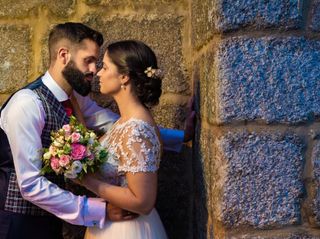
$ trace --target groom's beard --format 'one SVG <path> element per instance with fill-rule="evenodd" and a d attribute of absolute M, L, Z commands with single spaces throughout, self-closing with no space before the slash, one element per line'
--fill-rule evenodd
<path fill-rule="evenodd" d="M 88 72 L 82 73 L 76 66 L 74 61 L 70 59 L 70 61 L 65 67 L 62 72 L 63 75 L 66 80 L 74 90 L 78 93 L 83 96 L 87 96 L 90 93 L 91 89 L 91 81 L 87 80 L 86 81 L 86 77 L 93 77 L 93 73 L 92 72 Z"/>

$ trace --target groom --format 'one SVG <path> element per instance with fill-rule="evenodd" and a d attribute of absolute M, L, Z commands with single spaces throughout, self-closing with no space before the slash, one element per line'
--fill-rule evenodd
<path fill-rule="evenodd" d="M 68 122 L 69 118 L 64 108 L 65 103 L 71 99 L 74 114 L 85 123 L 88 128 L 106 131 L 119 116 L 106 109 L 100 107 L 87 96 L 91 89 L 91 81 L 97 70 L 96 65 L 99 49 L 103 42 L 103 37 L 100 33 L 80 23 L 65 23 L 56 25 L 50 33 L 49 38 L 49 45 L 50 65 L 48 70 L 45 74 L 11 96 L 0 111 L 0 238 L 18 239 L 23 238 L 44 238 L 55 239 L 62 238 L 62 220 L 78 225 L 102 227 L 107 217 L 114 220 L 130 219 L 130 217 L 123 218 L 118 210 L 107 210 L 105 202 L 98 198 L 92 198 L 84 196 L 77 196 L 64 189 L 64 179 L 55 175 L 40 176 L 41 163 L 39 150 L 50 145 L 50 131 L 59 129 Z M 175 147 L 179 148 L 184 136 L 183 131 L 163 130 L 162 135 L 164 143 L 169 142 Z"/>

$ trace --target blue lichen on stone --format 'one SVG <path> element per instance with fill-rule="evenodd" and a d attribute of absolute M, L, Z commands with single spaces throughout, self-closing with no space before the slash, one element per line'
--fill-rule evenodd
<path fill-rule="evenodd" d="M 303 163 L 304 161 L 302 153 L 304 146 L 297 136 L 293 135 L 271 135 L 243 132 L 238 133 L 230 133 L 224 136 L 220 139 L 219 146 L 227 165 L 225 182 L 222 186 L 222 200 L 220 220 L 226 227 L 251 226 L 257 228 L 267 228 L 278 227 L 300 223 L 300 205 L 304 190 L 302 179 Z"/>
<path fill-rule="evenodd" d="M 248 121 L 259 120 L 268 123 L 284 123 L 295 124 L 312 120 L 320 114 L 320 42 L 315 40 L 309 40 L 302 37 L 286 37 L 282 38 L 270 37 L 255 38 L 235 37 L 226 40 L 222 42 L 217 54 L 218 74 L 218 93 L 219 105 L 218 103 L 219 113 L 218 118 L 223 123 L 228 123 L 232 121 Z"/>
<path fill-rule="evenodd" d="M 215 28 L 221 31 L 225 31 L 237 29 L 242 27 L 251 26 L 257 29 L 267 28 L 296 29 L 301 27 L 302 19 L 302 1 L 296 0 L 279 0 L 271 1 L 249 0 L 219 0 L 216 5 L 216 11 L 217 19 L 215 22 Z"/>

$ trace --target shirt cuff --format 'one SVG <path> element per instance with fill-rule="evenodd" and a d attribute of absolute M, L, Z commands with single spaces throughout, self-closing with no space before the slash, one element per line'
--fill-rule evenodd
<path fill-rule="evenodd" d="M 85 202 L 84 207 L 85 205 L 84 216 L 84 226 L 92 227 L 96 227 L 103 228 L 104 224 L 105 224 L 106 212 L 106 203 L 103 199 L 99 198 L 86 198 L 85 196 Z"/>

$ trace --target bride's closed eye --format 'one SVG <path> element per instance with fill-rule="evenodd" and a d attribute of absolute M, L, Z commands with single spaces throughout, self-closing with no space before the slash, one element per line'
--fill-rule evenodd
<path fill-rule="evenodd" d="M 108 68 L 106 64 L 103 64 L 102 69 L 107 70 Z"/>

